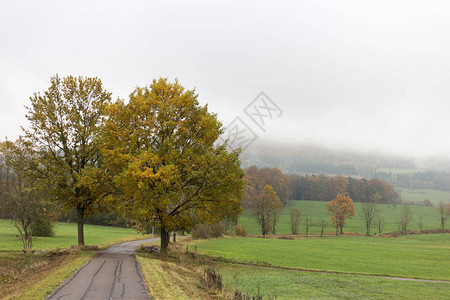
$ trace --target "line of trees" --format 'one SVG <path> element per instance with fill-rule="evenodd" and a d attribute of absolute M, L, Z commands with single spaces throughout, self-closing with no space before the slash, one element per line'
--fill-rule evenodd
<path fill-rule="evenodd" d="M 399 195 L 386 181 L 375 178 L 369 180 L 350 177 L 346 177 L 339 175 L 332 177 L 328 177 L 323 174 L 317 175 L 306 176 L 293 174 L 288 176 L 289 180 L 289 189 L 293 199 L 302 200 L 325 201 L 330 201 L 335 198 L 338 194 L 342 194 L 346 193 L 356 202 L 373 202 L 396 205 L 399 203 Z"/>
<path fill-rule="evenodd" d="M 410 188 L 419 189 L 436 189 L 444 191 L 450 191 L 450 173 L 442 171 L 425 171 L 423 172 L 397 173 L 387 172 L 376 172 L 372 173 L 371 177 L 379 178 L 388 182 L 388 183 L 398 187 Z"/>
<path fill-rule="evenodd" d="M 78 227 L 78 246 L 84 247 L 84 222 L 86 217 L 102 211 L 117 211 L 142 231 L 153 225 L 159 226 L 161 234 L 161 252 L 167 252 L 170 232 L 176 230 L 188 230 L 199 223 L 215 223 L 224 219 L 235 220 L 240 212 L 244 187 L 243 172 L 240 167 L 239 150 L 228 152 L 225 144 L 215 145 L 216 140 L 224 130 L 216 115 L 207 111 L 209 107 L 200 105 L 194 90 L 187 90 L 177 81 L 172 83 L 163 78 L 154 81 L 149 87 L 137 87 L 127 102 L 123 100 L 111 101 L 111 93 L 104 89 L 99 78 L 69 76 L 64 78 L 53 76 L 48 90 L 31 96 L 27 117 L 29 123 L 20 139 L 14 143 L 4 142 L 8 149 L 21 162 L 16 166 L 4 154 L 0 160 L 4 166 L 16 172 L 20 188 L 16 193 L 22 201 L 41 198 L 69 210 L 75 209 Z M 5 193 L 11 188 L 3 188 L 0 183 L 2 198 L 14 198 L 11 193 Z"/>

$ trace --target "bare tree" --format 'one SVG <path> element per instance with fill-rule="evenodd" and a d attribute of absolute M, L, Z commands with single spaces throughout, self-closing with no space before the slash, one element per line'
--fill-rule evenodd
<path fill-rule="evenodd" d="M 378 212 L 377 214 L 374 221 L 375 225 L 376 226 L 378 231 L 378 235 L 381 236 L 383 228 L 384 228 L 385 222 L 384 220 Z"/>
<path fill-rule="evenodd" d="M 450 203 L 445 203 L 441 202 L 438 206 L 438 210 L 440 219 L 441 229 L 444 230 L 445 228 L 445 224 L 447 220 L 450 215 Z"/>
<path fill-rule="evenodd" d="M 321 229 L 320 237 L 323 237 L 324 232 L 328 225 L 328 224 L 322 217 L 319 224 L 320 226 L 320 231 Z"/>
<path fill-rule="evenodd" d="M 369 236 L 372 223 L 373 223 L 377 210 L 377 204 L 374 202 L 366 202 L 368 203 L 363 203 L 361 207 L 361 216 L 365 221 L 366 231 L 366 235 Z"/>
<path fill-rule="evenodd" d="M 312 223 L 310 218 L 309 215 L 305 215 L 305 223 L 304 221 L 305 227 L 305 236 L 308 237 L 309 231 L 309 229 L 312 227 Z"/>
<path fill-rule="evenodd" d="M 419 215 L 419 218 L 417 224 L 419 228 L 420 231 L 424 230 L 423 229 L 423 224 L 422 215 Z"/>
<path fill-rule="evenodd" d="M 411 209 L 409 205 L 403 205 L 401 211 L 400 219 L 398 222 L 398 227 L 401 232 L 404 233 L 407 231 L 408 226 L 410 223 L 412 218 L 412 214 Z"/>
<path fill-rule="evenodd" d="M 6 214 L 11 220 L 19 233 L 19 237 L 22 243 L 23 249 L 25 251 L 32 248 L 33 240 L 33 227 L 36 221 L 40 218 L 48 218 L 53 210 L 52 206 L 49 202 L 44 200 L 45 190 L 45 185 L 35 176 L 31 176 L 26 170 L 27 166 L 25 162 L 29 160 L 29 154 L 23 144 L 19 143 L 6 142 L 0 144 L 0 154 L 8 170 L 8 174 L 4 191 L 4 204 L 3 209 Z"/>
<path fill-rule="evenodd" d="M 290 208 L 290 222 L 291 230 L 292 234 L 298 234 L 298 230 L 300 222 L 301 214 L 301 212 L 296 208 Z"/>

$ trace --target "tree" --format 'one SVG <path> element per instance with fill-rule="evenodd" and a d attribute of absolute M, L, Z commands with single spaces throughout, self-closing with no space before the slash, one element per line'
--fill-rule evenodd
<path fill-rule="evenodd" d="M 129 103 L 119 100 L 109 107 L 108 118 L 103 135 L 103 151 L 110 174 L 117 192 L 112 200 L 114 206 L 137 225 L 141 224 L 145 227 L 155 225 L 159 227 L 161 235 L 161 253 L 167 253 L 170 232 L 179 229 L 190 229 L 199 223 L 216 223 L 224 219 L 236 219 L 241 210 L 240 203 L 244 190 L 243 172 L 240 167 L 239 149 L 228 153 L 225 144 L 215 146 L 215 142 L 223 131 L 222 125 L 217 119 L 217 115 L 209 112 L 207 106 L 200 106 L 194 90 L 187 90 L 176 81 L 172 84 L 166 79 L 154 80 L 149 87 L 138 87 L 130 96 Z"/>
<path fill-rule="evenodd" d="M 445 224 L 447 220 L 450 215 L 450 203 L 445 203 L 441 202 L 438 206 L 438 210 L 440 219 L 440 224 L 443 231 L 445 228 Z"/>
<path fill-rule="evenodd" d="M 361 215 L 365 222 L 366 230 L 366 235 L 369 236 L 372 223 L 373 223 L 377 210 L 377 204 L 374 202 L 366 202 L 368 203 L 363 203 L 361 206 Z"/>
<path fill-rule="evenodd" d="M 355 214 L 354 205 L 352 199 L 348 195 L 344 194 L 338 194 L 334 199 L 327 204 L 328 213 L 331 217 L 331 223 L 335 226 L 336 230 L 336 235 L 338 235 L 338 231 L 340 228 L 340 233 L 343 234 L 343 228 L 346 223 L 345 219 L 347 218 L 351 219 Z"/>
<path fill-rule="evenodd" d="M 408 226 L 410 223 L 412 218 L 412 214 L 411 209 L 409 205 L 403 205 L 401 211 L 400 218 L 398 222 L 398 227 L 401 232 L 404 233 L 407 231 Z"/>
<path fill-rule="evenodd" d="M 321 233 L 320 232 L 320 237 L 323 237 L 324 232 L 328 225 L 324 219 L 322 217 L 319 224 L 320 225 L 320 229 Z"/>
<path fill-rule="evenodd" d="M 255 200 L 254 206 L 252 209 L 252 214 L 257 220 L 260 226 L 263 237 L 265 237 L 269 231 L 270 228 L 273 221 L 274 212 L 279 212 L 282 208 L 282 204 L 276 193 L 270 185 L 265 185 L 263 191 L 261 191 Z"/>
<path fill-rule="evenodd" d="M 301 214 L 301 212 L 296 208 L 292 207 L 291 209 L 290 207 L 290 221 L 291 233 L 294 234 L 298 234 L 298 230 L 300 222 Z"/>
<path fill-rule="evenodd" d="M 276 226 L 278 222 L 279 216 L 278 211 L 274 211 L 272 217 L 272 234 L 275 235 L 276 233 Z"/>
<path fill-rule="evenodd" d="M 19 233 L 19 235 L 24 251 L 32 248 L 36 222 L 42 219 L 49 220 L 56 218 L 56 215 L 51 215 L 55 211 L 50 202 L 46 201 L 44 195 L 46 195 L 45 184 L 35 176 L 31 176 L 27 169 L 29 167 L 26 163 L 33 159 L 28 157 L 29 153 L 19 142 L 15 143 L 6 141 L 0 144 L 0 156 L 3 158 L 3 162 L 8 169 L 6 181 L 3 190 L 4 201 L 2 209 L 8 218 L 10 218 Z"/>
<path fill-rule="evenodd" d="M 101 200 L 108 192 L 104 185 L 105 179 L 105 174 L 101 172 L 100 166 L 102 162 L 99 147 L 99 129 L 104 121 L 106 106 L 112 95 L 103 89 L 101 81 L 97 78 L 67 76 L 62 79 L 57 75 L 52 77 L 49 89 L 42 94 L 36 93 L 30 98 L 31 102 L 27 117 L 30 123 L 30 127 L 24 130 L 25 134 L 23 140 L 33 152 L 35 157 L 39 157 L 39 164 L 35 164 L 38 175 L 53 186 L 53 196 L 64 203 L 66 210 L 75 207 L 77 212 L 78 242 L 79 247 L 84 246 L 84 217 L 97 211 L 103 206 Z"/>
<path fill-rule="evenodd" d="M 290 194 L 288 183 L 289 180 L 287 176 L 282 173 L 279 169 L 275 168 L 271 169 L 267 168 L 259 169 L 255 166 L 251 166 L 245 170 L 245 174 L 246 188 L 243 201 L 243 207 L 251 207 L 253 202 L 256 197 L 255 193 L 258 191 L 263 189 L 266 184 L 271 185 L 284 205 L 286 205 Z"/>
<path fill-rule="evenodd" d="M 419 217 L 417 223 L 418 226 L 420 231 L 424 230 L 423 229 L 423 224 L 422 215 L 419 215 Z"/>
<path fill-rule="evenodd" d="M 312 226 L 311 220 L 308 214 L 307 216 L 306 214 L 304 223 L 305 225 L 305 237 L 308 237 L 310 227 Z"/>
<path fill-rule="evenodd" d="M 375 223 L 376 227 L 378 230 L 378 235 L 381 236 L 383 228 L 384 228 L 385 222 L 384 220 L 379 213 L 377 213 L 375 219 Z"/>

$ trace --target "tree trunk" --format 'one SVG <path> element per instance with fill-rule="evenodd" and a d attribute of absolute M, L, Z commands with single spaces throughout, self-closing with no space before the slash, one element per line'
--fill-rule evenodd
<path fill-rule="evenodd" d="M 84 235 L 84 213 L 85 209 L 81 207 L 77 207 L 77 218 L 78 236 L 78 247 L 81 248 L 85 246 Z"/>
<path fill-rule="evenodd" d="M 166 255 L 167 253 L 168 247 L 170 240 L 170 231 L 166 231 L 166 228 L 163 226 L 162 225 L 160 229 L 161 237 L 161 248 L 160 250 L 162 254 Z"/>
<path fill-rule="evenodd" d="M 173 232 L 173 242 L 176 243 L 176 232 Z"/>

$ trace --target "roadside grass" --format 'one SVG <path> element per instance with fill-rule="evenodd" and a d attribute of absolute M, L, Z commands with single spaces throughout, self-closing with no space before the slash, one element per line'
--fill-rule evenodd
<path fill-rule="evenodd" d="M 229 289 L 237 289 L 244 293 L 255 295 L 259 294 L 265 297 L 269 296 L 276 299 L 329 299 L 448 299 L 450 292 L 450 283 L 417 282 L 374 278 L 367 278 L 349 275 L 311 273 L 285 270 L 278 270 L 230 264 L 219 264 L 214 267 L 223 276 L 223 280 Z"/>
<path fill-rule="evenodd" d="M 275 269 L 268 267 L 246 266 L 241 264 L 227 263 L 221 259 L 215 260 L 192 251 L 188 253 L 186 246 L 193 242 L 184 241 L 180 243 L 169 245 L 170 257 L 163 257 L 157 254 L 145 254 L 140 252 L 137 256 L 145 275 L 146 281 L 151 290 L 150 294 L 156 299 L 232 299 L 236 289 L 248 296 L 262 295 L 264 299 L 403 299 L 447 299 L 450 292 L 450 283 L 408 281 L 366 277 L 342 274 L 329 274 L 305 272 L 294 270 Z M 205 289 L 200 280 L 201 272 L 207 268 L 211 268 L 222 275 L 224 287 L 223 293 L 204 293 Z M 178 283 L 181 277 L 182 282 Z M 235 245 L 230 244 L 230 248 Z"/>
<path fill-rule="evenodd" d="M 336 231 L 331 225 L 330 218 L 327 214 L 326 202 L 318 201 L 296 200 L 290 200 L 287 206 L 281 211 L 277 225 L 277 234 L 291 234 L 290 223 L 290 208 L 294 207 L 299 209 L 302 215 L 302 218 L 299 229 L 299 234 L 304 234 L 305 230 L 303 223 L 306 214 L 311 218 L 313 225 L 310 229 L 310 234 L 320 234 L 320 228 L 317 223 L 322 218 L 328 222 L 328 226 L 325 232 L 331 234 Z M 438 214 L 437 208 L 433 207 L 411 206 L 412 216 L 412 220 L 407 230 L 419 230 L 418 222 L 421 217 L 424 229 L 435 229 L 440 228 L 440 220 Z M 379 213 L 385 223 L 383 233 L 398 231 L 397 223 L 400 218 L 402 205 L 397 205 L 396 209 L 395 207 L 384 204 L 378 204 Z M 355 209 L 356 215 L 352 219 L 348 219 L 344 228 L 344 232 L 349 232 L 365 234 L 365 224 L 364 220 L 361 216 L 361 209 L 362 203 L 355 203 Z M 243 226 L 248 234 L 257 235 L 261 234 L 261 230 L 255 218 L 251 216 L 249 210 L 244 210 L 239 219 L 239 224 Z M 373 226 L 371 232 L 373 234 L 377 232 L 375 226 Z"/>
<path fill-rule="evenodd" d="M 109 226 L 85 225 L 85 239 L 86 245 L 97 245 L 99 246 L 110 245 L 124 239 L 131 239 L 148 238 L 148 235 L 144 237 L 133 229 L 129 228 L 122 228 Z M 59 222 L 55 224 L 55 237 L 36 237 L 33 243 L 33 250 L 44 250 L 60 248 L 67 248 L 73 245 L 77 245 L 77 225 L 74 223 L 67 223 Z M 16 237 L 17 231 L 10 220 L 0 219 L 0 251 L 7 250 L 21 250 L 22 246 L 20 240 Z"/>
<path fill-rule="evenodd" d="M 197 247 L 198 253 L 229 259 L 233 261 L 253 264 L 277 266 L 289 268 L 326 271 L 343 273 L 406 277 L 441 280 L 450 280 L 450 234 L 429 234 L 427 235 L 414 235 L 395 238 L 387 238 L 356 236 L 313 238 L 305 238 L 298 240 L 268 239 L 256 238 L 223 238 L 197 241 L 193 242 Z"/>
<path fill-rule="evenodd" d="M 202 287 L 200 274 L 198 270 L 180 263 L 174 262 L 160 256 L 140 253 L 136 255 L 136 257 L 139 263 L 152 299 L 160 300 L 177 299 L 217 299 L 214 295 L 209 293 Z"/>
<path fill-rule="evenodd" d="M 395 189 L 397 190 L 403 200 L 419 202 L 428 199 L 432 202 L 436 204 L 440 202 L 450 202 L 450 192 L 433 189 L 420 189 L 400 188 Z"/>
<path fill-rule="evenodd" d="M 43 299 L 49 295 L 64 280 L 69 277 L 89 259 L 93 254 L 79 251 L 64 255 L 38 255 L 20 253 L 16 252 L 4 253 L 0 254 L 0 299 L 21 299 L 28 300 Z"/>

